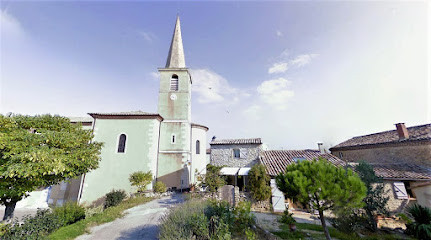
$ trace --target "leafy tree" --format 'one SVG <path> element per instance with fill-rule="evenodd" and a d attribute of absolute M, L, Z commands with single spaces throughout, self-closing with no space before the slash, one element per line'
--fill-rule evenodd
<path fill-rule="evenodd" d="M 209 164 L 206 167 L 206 173 L 204 179 L 204 184 L 207 185 L 210 192 L 216 192 L 218 188 L 225 185 L 226 183 L 224 177 L 220 176 L 220 171 L 222 167 L 216 166 Z"/>
<path fill-rule="evenodd" d="M 253 198 L 258 201 L 268 200 L 271 196 L 271 188 L 269 185 L 270 180 L 270 176 L 267 174 L 265 166 L 261 164 L 255 164 L 250 170 L 248 175 L 249 183 L 248 181 L 249 189 Z"/>
<path fill-rule="evenodd" d="M 407 212 L 415 219 L 412 223 L 407 224 L 407 233 L 413 235 L 420 240 L 431 239 L 431 209 L 417 204 L 415 204 L 407 208 Z"/>
<path fill-rule="evenodd" d="M 138 188 L 137 192 L 143 192 L 148 184 L 150 184 L 153 178 L 152 173 L 151 171 L 146 172 L 140 171 L 138 171 L 131 174 L 130 175 L 129 180 L 132 186 L 137 186 Z"/>
<path fill-rule="evenodd" d="M 167 188 L 165 184 L 163 182 L 159 181 L 157 181 L 154 185 L 154 192 L 157 193 L 162 193 L 166 192 Z"/>
<path fill-rule="evenodd" d="M 375 214 L 387 214 L 388 212 L 386 206 L 389 198 L 385 196 L 384 186 L 381 182 L 381 178 L 377 177 L 374 171 L 373 166 L 363 161 L 361 161 L 356 167 L 355 169 L 362 181 L 364 182 L 367 189 L 367 194 L 363 201 L 365 204 L 364 209 L 367 215 L 368 220 L 368 224 L 373 231 L 377 231 L 377 224 L 375 220 Z"/>
<path fill-rule="evenodd" d="M 365 196 L 366 192 L 366 188 L 364 184 L 353 170 L 334 166 L 325 159 L 321 158 L 319 160 L 305 161 L 295 164 L 289 165 L 284 173 L 280 173 L 276 178 L 276 183 L 280 190 L 284 192 L 287 196 L 309 204 L 311 208 L 318 211 L 326 239 L 331 239 L 326 223 L 324 213 L 325 210 L 336 210 L 342 208 L 351 208 L 361 206 L 362 200 Z"/>
<path fill-rule="evenodd" d="M 32 116 L 15 115 L 7 116 L 0 115 L 0 203 L 6 206 L 5 212 L 3 220 L 7 220 L 13 217 L 13 213 L 17 202 L 27 196 L 27 193 L 41 187 L 57 184 L 62 181 L 77 177 L 89 171 L 98 167 L 100 153 L 102 144 L 92 141 L 93 136 L 91 130 L 83 130 L 81 125 L 77 124 L 72 124 L 68 118 L 48 115 Z"/>

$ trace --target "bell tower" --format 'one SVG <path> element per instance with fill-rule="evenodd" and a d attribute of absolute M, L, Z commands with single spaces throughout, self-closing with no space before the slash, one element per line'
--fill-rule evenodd
<path fill-rule="evenodd" d="M 192 81 L 188 70 L 185 65 L 185 60 L 181 33 L 181 29 L 179 16 L 177 16 L 176 22 L 165 68 L 159 68 L 160 78 L 160 84 L 158 104 L 158 112 L 164 119 L 160 126 L 159 152 L 157 178 L 165 183 L 167 187 L 178 188 L 189 188 L 190 172 L 189 167 L 191 159 L 191 87 Z"/>

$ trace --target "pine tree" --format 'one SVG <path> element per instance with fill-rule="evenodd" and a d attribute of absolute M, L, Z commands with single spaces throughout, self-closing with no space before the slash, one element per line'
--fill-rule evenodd
<path fill-rule="evenodd" d="M 303 203 L 309 203 L 311 208 L 318 211 L 326 239 L 331 239 L 326 223 L 324 213 L 325 210 L 337 210 L 343 208 L 352 208 L 362 206 L 362 200 L 366 194 L 366 187 L 359 177 L 350 169 L 345 169 L 341 167 L 336 167 L 325 159 L 321 158 L 319 160 L 305 161 L 295 164 L 289 165 L 284 173 L 280 173 L 276 178 L 276 182 L 279 189 L 285 193 L 287 197 L 294 199 Z"/>

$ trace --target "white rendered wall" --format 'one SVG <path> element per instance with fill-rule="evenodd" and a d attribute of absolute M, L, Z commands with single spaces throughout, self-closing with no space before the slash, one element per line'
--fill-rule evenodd
<path fill-rule="evenodd" d="M 206 172 L 207 157 L 206 154 L 206 132 L 207 131 L 202 128 L 198 127 L 192 127 L 192 154 L 191 175 L 191 183 L 196 183 L 197 179 L 196 178 L 196 168 L 198 172 L 200 174 L 205 174 Z M 200 154 L 196 154 L 196 141 L 199 140 L 200 142 Z"/>

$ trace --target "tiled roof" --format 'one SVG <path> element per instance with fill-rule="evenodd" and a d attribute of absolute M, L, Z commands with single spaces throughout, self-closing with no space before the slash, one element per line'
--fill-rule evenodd
<path fill-rule="evenodd" d="M 397 163 L 392 163 L 390 164 L 370 164 L 372 165 L 377 176 L 384 178 L 382 179 L 405 180 L 431 180 L 431 168 L 428 168 L 421 166 L 413 164 Z"/>
<path fill-rule="evenodd" d="M 210 142 L 210 145 L 219 145 L 236 144 L 262 144 L 261 139 L 262 138 L 250 138 L 248 139 L 216 139 Z"/>
<path fill-rule="evenodd" d="M 145 112 L 139 110 L 139 111 L 118 112 L 102 113 L 87 113 L 94 118 L 135 118 L 152 117 L 156 118 L 163 119 L 158 113 L 151 113 Z"/>
<path fill-rule="evenodd" d="M 431 124 L 427 124 L 418 126 L 408 127 L 407 130 L 409 135 L 409 139 L 401 140 L 400 142 L 399 136 L 396 130 L 387 131 L 383 132 L 366 135 L 362 136 L 354 137 L 331 148 L 331 151 L 344 148 L 350 148 L 354 147 L 375 145 L 393 143 L 403 142 L 424 141 L 431 141 Z"/>
<path fill-rule="evenodd" d="M 322 153 L 318 150 L 312 150 L 306 149 L 308 150 L 274 150 L 262 151 L 260 156 L 260 160 L 262 164 L 266 166 L 267 171 L 269 175 L 274 176 L 281 172 L 284 172 L 287 166 L 295 162 L 295 158 L 299 158 L 309 160 L 318 159 L 320 156 L 326 159 L 330 162 L 337 166 L 343 166 L 345 163 L 340 159 L 331 154 L 327 153 Z"/>

